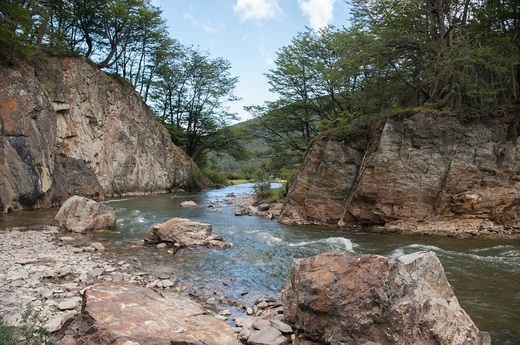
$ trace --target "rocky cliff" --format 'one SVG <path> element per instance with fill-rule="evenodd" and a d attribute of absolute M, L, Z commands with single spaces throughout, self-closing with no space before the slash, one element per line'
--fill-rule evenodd
<path fill-rule="evenodd" d="M 507 115 L 462 124 L 454 115 L 424 111 L 417 113 L 390 117 L 374 126 L 370 134 L 347 140 L 335 131 L 319 137 L 308 151 L 301 168 L 291 183 L 286 203 L 279 221 L 288 224 L 308 224 L 338 226 L 349 229 L 360 227 L 381 232 L 414 232 L 453 235 L 461 237 L 476 236 L 519 236 L 520 219 L 520 131 L 518 111 L 512 111 Z"/>
<path fill-rule="evenodd" d="M 100 198 L 104 196 L 164 192 L 185 186 L 192 167 L 192 162 L 180 149 L 173 145 L 166 130 L 156 121 L 155 116 L 132 87 L 108 75 L 79 58 L 70 58 L 43 56 L 31 63 L 22 63 L 16 68 L 0 66 L 0 214 L 11 210 L 41 208 L 59 205 L 72 195 L 77 194 L 93 198 Z"/>

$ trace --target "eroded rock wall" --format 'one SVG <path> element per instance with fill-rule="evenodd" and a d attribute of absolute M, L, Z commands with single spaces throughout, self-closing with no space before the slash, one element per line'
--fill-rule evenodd
<path fill-rule="evenodd" d="M 164 192 L 185 186 L 192 167 L 196 169 L 189 158 L 172 143 L 167 132 L 156 120 L 154 115 L 131 86 L 117 80 L 81 59 L 43 56 L 31 63 L 24 63 L 15 68 L 0 66 L 0 214 L 11 210 L 41 208 L 59 205 L 72 195 L 76 194 L 99 199 L 104 196 Z"/>
<path fill-rule="evenodd" d="M 423 112 L 414 115 L 388 118 L 381 126 L 380 130 L 351 142 L 343 142 L 325 136 L 317 140 L 307 153 L 301 168 L 291 184 L 285 206 L 280 219 L 282 223 L 328 225 L 349 228 L 356 226 L 369 226 L 372 230 L 392 232 L 412 232 L 456 234 L 462 237 L 478 235 L 517 235 L 520 227 L 520 144 L 518 140 L 518 120 L 516 114 L 462 124 L 453 115 Z M 371 150 L 366 150 L 370 143 L 374 144 Z"/>

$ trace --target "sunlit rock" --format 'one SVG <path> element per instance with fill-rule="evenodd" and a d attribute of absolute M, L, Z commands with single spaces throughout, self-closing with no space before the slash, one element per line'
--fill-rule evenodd
<path fill-rule="evenodd" d="M 79 196 L 73 196 L 64 203 L 58 212 L 55 218 L 58 222 L 59 226 L 70 231 L 80 232 L 80 233 L 91 230 L 108 229 L 114 229 L 116 226 L 115 213 L 112 208 L 105 204 L 103 204 L 87 198 Z"/>
<path fill-rule="evenodd" d="M 190 174 L 198 169 L 184 152 L 173 144 L 167 131 L 156 119 L 154 114 L 131 85 L 122 83 L 80 58 L 47 56 L 43 54 L 28 61 L 20 61 L 14 66 L 0 65 L 0 151 L 2 155 L 0 162 L 0 214 L 20 209 L 46 208 L 61 205 L 70 195 L 80 195 L 96 199 L 104 196 L 166 192 L 185 187 Z"/>
<path fill-rule="evenodd" d="M 172 246 L 180 247 L 199 246 L 209 246 L 221 248 L 227 248 L 232 245 L 223 242 L 223 237 L 212 235 L 212 228 L 211 224 L 196 222 L 183 218 L 173 218 L 164 223 L 152 226 L 145 241 L 149 244 L 167 243 Z"/>
<path fill-rule="evenodd" d="M 121 343 L 125 341 L 132 341 L 141 344 L 176 344 L 239 345 L 240 343 L 230 326 L 224 322 L 212 316 L 198 304 L 183 295 L 171 293 L 165 290 L 159 293 L 153 290 L 134 285 L 96 285 L 86 290 L 84 303 L 83 316 L 87 324 L 88 332 L 84 333 L 81 341 L 97 343 Z"/>
<path fill-rule="evenodd" d="M 180 203 L 180 206 L 184 208 L 192 208 L 197 207 L 197 203 L 193 201 L 189 200 L 190 201 L 184 201 Z"/>
<path fill-rule="evenodd" d="M 355 256 L 332 253 L 326 253 L 310 258 L 293 260 L 291 281 L 282 292 L 285 320 L 310 337 L 332 345 L 347 344 L 374 344 L 402 345 L 425 344 L 454 345 L 489 345 L 491 342 L 489 333 L 479 331 L 469 316 L 460 306 L 446 277 L 441 263 L 433 252 L 421 252 L 390 259 L 372 255 Z"/>
<path fill-rule="evenodd" d="M 382 122 L 364 135 L 359 135 L 352 139 L 347 136 L 323 135 L 317 138 L 307 152 L 301 167 L 290 184 L 285 205 L 279 219 L 284 224 L 309 224 L 335 226 L 350 229 L 356 226 L 368 226 L 370 230 L 382 232 L 408 232 L 468 237 L 478 236 L 501 237 L 520 236 L 520 207 L 518 201 L 520 190 L 520 158 L 517 153 L 520 149 L 520 142 L 517 138 L 515 113 L 464 124 L 454 115 L 423 111 L 409 116 L 391 117 Z M 458 220 L 458 226 L 452 231 L 447 230 L 445 224 Z"/>

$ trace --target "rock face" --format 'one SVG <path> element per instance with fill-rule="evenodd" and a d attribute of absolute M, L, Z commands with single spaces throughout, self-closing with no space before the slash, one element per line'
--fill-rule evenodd
<path fill-rule="evenodd" d="M 211 224 L 196 222 L 183 218 L 173 218 L 164 223 L 153 226 L 150 230 L 146 240 L 148 244 L 166 243 L 180 247 L 197 246 L 213 246 L 221 248 L 228 248 L 232 244 L 224 243 L 222 238 L 218 236 L 212 236 L 212 228 Z"/>
<path fill-rule="evenodd" d="M 209 315 L 202 307 L 183 295 L 172 295 L 167 292 L 158 293 L 152 290 L 134 285 L 130 286 L 110 284 L 112 285 L 96 285 L 86 291 L 83 312 L 83 316 L 91 325 L 82 341 L 89 344 L 135 343 L 142 344 L 176 344 L 237 345 L 241 344 L 229 325 L 218 319 Z"/>
<path fill-rule="evenodd" d="M 405 231 L 453 235 L 463 237 L 482 235 L 518 236 L 520 232 L 520 162 L 519 119 L 514 116 L 503 116 L 499 118 L 476 121 L 465 125 L 449 114 L 423 112 L 408 116 L 392 117 L 374 127 L 371 134 L 359 139 L 342 141 L 336 137 L 325 135 L 318 139 L 308 151 L 301 168 L 290 186 L 287 200 L 279 221 L 286 224 L 311 224 L 337 226 L 348 228 L 355 226 L 369 226 L 376 231 L 399 232 Z"/>
<path fill-rule="evenodd" d="M 391 259 L 370 255 L 356 256 L 328 253 L 311 258 L 294 260 L 292 268 L 291 281 L 282 292 L 285 319 L 310 337 L 327 344 L 383 344 L 410 345 L 414 344 L 463 345 L 492 344 L 488 333 L 480 332 L 469 317 L 460 306 L 446 278 L 441 264 L 433 252 L 422 252 Z"/>
<path fill-rule="evenodd" d="M 91 230 L 114 229 L 116 225 L 115 213 L 113 209 L 106 205 L 84 197 L 78 196 L 73 196 L 64 203 L 58 212 L 55 218 L 58 222 L 59 226 L 70 231 L 73 231 L 82 233 Z"/>
<path fill-rule="evenodd" d="M 16 68 L 0 66 L 0 214 L 11 210 L 41 208 L 61 205 L 68 197 L 76 194 L 98 199 L 106 195 L 138 194 L 169 191 L 186 185 L 193 163 L 181 150 L 173 145 L 167 132 L 156 120 L 153 114 L 132 87 L 111 77 L 79 58 L 51 57 L 42 56 L 32 64 L 22 63 Z"/>

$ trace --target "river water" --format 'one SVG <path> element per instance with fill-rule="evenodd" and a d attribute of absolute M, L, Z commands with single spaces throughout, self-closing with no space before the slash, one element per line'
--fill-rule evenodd
<path fill-rule="evenodd" d="M 114 252 L 132 258 L 153 275 L 170 275 L 199 291 L 197 295 L 218 297 L 222 295 L 250 306 L 258 297 L 273 297 L 279 300 L 279 292 L 287 282 L 292 259 L 311 256 L 324 252 L 333 251 L 351 254 L 375 254 L 387 256 L 397 256 L 418 251 L 434 251 L 444 266 L 447 276 L 462 306 L 481 330 L 491 332 L 494 345 L 507 345 L 520 344 L 520 240 L 491 240 L 439 238 L 424 236 L 387 235 L 340 231 L 331 229 L 283 226 L 272 220 L 248 216 L 236 217 L 233 213 L 236 207 L 226 203 L 228 193 L 233 192 L 238 197 L 252 193 L 252 185 L 248 184 L 200 193 L 186 193 L 131 197 L 106 201 L 116 211 L 118 227 L 116 231 L 99 233 L 94 236 Z M 161 223 L 173 217 L 181 217 L 212 224 L 213 234 L 223 236 L 225 241 L 233 243 L 233 247 L 223 250 L 204 248 L 181 250 L 174 256 L 154 247 L 145 247 L 135 244 L 145 238 L 152 224 Z M 50 223 L 56 211 L 19 212 L 8 216 L 0 217 L 0 228 L 34 225 L 35 221 L 46 224 Z M 200 206 L 190 209 L 178 206 L 185 200 L 194 200 Z"/>

